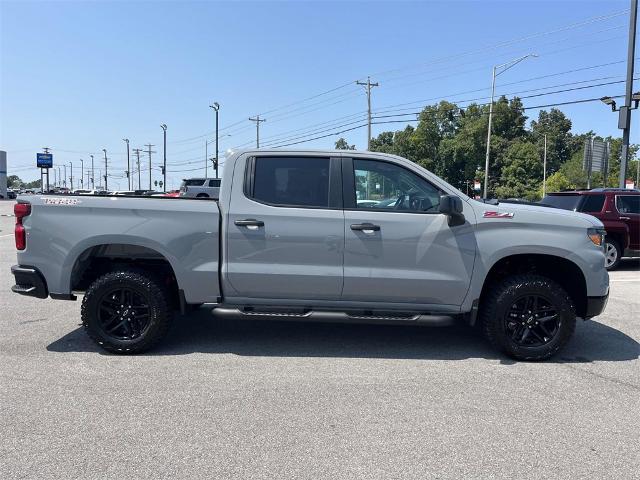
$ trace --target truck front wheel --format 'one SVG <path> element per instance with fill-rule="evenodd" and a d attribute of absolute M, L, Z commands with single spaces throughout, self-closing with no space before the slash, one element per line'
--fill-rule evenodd
<path fill-rule="evenodd" d="M 572 300 L 560 285 L 548 278 L 536 275 L 514 275 L 493 286 L 484 299 L 481 306 L 481 318 L 483 330 L 486 337 L 495 348 L 519 360 L 539 361 L 549 358 L 557 352 L 568 342 L 575 328 L 576 318 L 575 307 Z"/>
<path fill-rule="evenodd" d="M 83 325 L 89 336 L 102 348 L 112 353 L 127 354 L 141 353 L 151 348 L 161 340 L 169 329 L 172 315 L 168 293 L 157 280 L 144 271 L 123 270 L 108 273 L 100 277 L 91 284 L 84 295 L 81 311 Z"/>

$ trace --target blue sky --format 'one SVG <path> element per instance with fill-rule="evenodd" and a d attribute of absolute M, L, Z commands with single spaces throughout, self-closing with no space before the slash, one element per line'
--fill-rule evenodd
<path fill-rule="evenodd" d="M 162 155 L 162 123 L 168 124 L 168 158 L 170 186 L 177 187 L 181 178 L 204 174 L 205 139 L 213 139 L 214 115 L 208 104 L 220 102 L 220 154 L 228 148 L 255 145 L 255 128 L 247 117 L 262 113 L 267 122 L 261 125 L 262 144 L 275 146 L 320 136 L 362 124 L 366 107 L 364 91 L 353 82 L 369 75 L 381 85 L 373 90 L 373 109 L 383 115 L 412 112 L 440 99 L 485 101 L 490 92 L 491 67 L 527 53 L 539 53 L 539 58 L 526 60 L 498 78 L 497 94 L 521 92 L 521 96 L 624 80 L 629 1 L 622 1 L 322 2 L 58 2 L 0 1 L 0 148 L 8 151 L 9 172 L 27 179 L 38 178 L 34 154 L 44 146 L 51 146 L 55 164 L 88 162 L 90 152 L 102 159 L 102 148 L 107 148 L 112 185 L 125 190 L 126 148 L 122 138 L 130 138 L 132 148 L 154 143 L 153 179 L 160 179 L 159 165 Z M 593 130 L 602 135 L 619 135 L 616 115 L 598 102 L 559 107 L 572 119 L 575 132 Z M 527 107 L 624 93 L 622 82 L 598 87 L 523 99 Z M 366 127 L 341 134 L 360 149 L 366 147 Z M 295 145 L 312 148 L 331 148 L 338 135 Z M 635 113 L 632 142 L 640 142 L 640 116 Z M 402 123 L 375 125 L 374 132 L 405 127 Z M 145 154 L 142 163 L 143 173 L 149 166 Z M 526 114 L 535 119 L 538 111 L 531 109 Z M 387 117 L 395 120 L 413 117 Z"/>

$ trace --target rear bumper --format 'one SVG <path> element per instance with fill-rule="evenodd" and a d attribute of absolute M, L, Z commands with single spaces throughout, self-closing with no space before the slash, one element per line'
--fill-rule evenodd
<path fill-rule="evenodd" d="M 11 273 L 14 275 L 16 284 L 11 288 L 14 293 L 43 299 L 48 297 L 48 291 L 46 281 L 41 273 L 34 267 L 18 265 L 11 266 Z"/>
<path fill-rule="evenodd" d="M 607 304 L 608 300 L 608 292 L 607 295 L 599 297 L 587 297 L 587 306 L 585 318 L 588 319 L 596 316 L 601 314 L 604 310 Z"/>

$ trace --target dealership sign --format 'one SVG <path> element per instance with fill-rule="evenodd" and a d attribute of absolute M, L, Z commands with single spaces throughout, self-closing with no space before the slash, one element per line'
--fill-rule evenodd
<path fill-rule="evenodd" d="M 53 166 L 53 155 L 48 153 L 37 153 L 37 167 L 40 168 L 52 168 Z"/>

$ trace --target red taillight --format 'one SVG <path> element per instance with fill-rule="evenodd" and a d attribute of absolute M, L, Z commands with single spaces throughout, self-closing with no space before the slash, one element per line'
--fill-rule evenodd
<path fill-rule="evenodd" d="M 30 215 L 31 211 L 31 204 L 25 203 L 16 203 L 14 206 L 14 214 L 16 218 L 15 230 L 14 231 L 16 248 L 19 250 L 24 250 L 26 247 L 26 231 L 22 223 L 24 217 Z"/>

